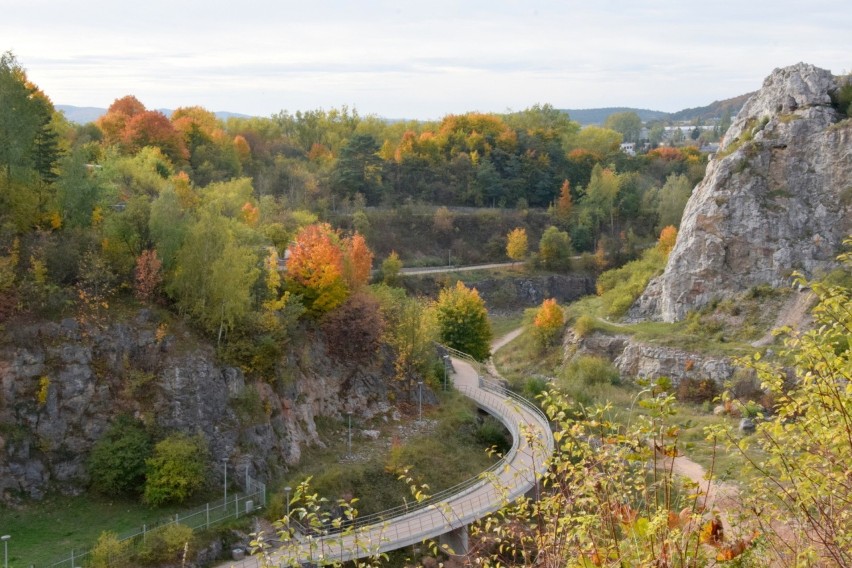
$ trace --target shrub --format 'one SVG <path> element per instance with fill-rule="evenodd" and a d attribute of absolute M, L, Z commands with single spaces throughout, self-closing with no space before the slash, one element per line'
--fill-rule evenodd
<path fill-rule="evenodd" d="M 102 438 L 94 445 L 87 464 L 93 487 L 99 491 L 109 495 L 133 494 L 141 492 L 146 472 L 146 461 L 151 454 L 152 448 L 151 438 L 141 423 L 127 416 L 120 416 Z"/>
<path fill-rule="evenodd" d="M 588 315 L 582 315 L 574 322 L 573 328 L 576 335 L 581 338 L 586 336 L 596 329 L 596 322 L 594 318 Z"/>
<path fill-rule="evenodd" d="M 645 251 L 639 260 L 632 261 L 617 269 L 606 271 L 599 276 L 596 287 L 607 315 L 611 317 L 620 317 L 626 312 L 644 290 L 651 278 L 660 273 L 665 266 L 666 256 L 663 251 L 656 247 Z"/>
<path fill-rule="evenodd" d="M 121 542 L 116 533 L 109 531 L 103 531 L 90 553 L 90 562 L 89 566 L 92 568 L 111 568 L 126 565 L 126 558 L 129 554 L 130 550 L 130 541 Z"/>
<path fill-rule="evenodd" d="M 144 496 L 145 503 L 156 506 L 172 502 L 183 502 L 205 485 L 209 458 L 209 453 L 204 438 L 200 435 L 192 437 L 182 433 L 176 433 L 156 444 L 152 457 L 146 460 L 147 474 Z"/>
<path fill-rule="evenodd" d="M 196 544 L 192 528 L 181 524 L 171 524 L 148 533 L 139 556 L 142 561 L 150 565 L 159 565 L 183 561 L 180 565 L 186 565 L 184 561 L 196 554 Z"/>
<path fill-rule="evenodd" d="M 699 404 L 708 401 L 712 401 L 719 393 L 718 385 L 711 379 L 698 379 L 684 378 L 679 383 L 677 389 L 677 398 L 681 401 Z"/>
<path fill-rule="evenodd" d="M 574 359 L 568 364 L 563 372 L 563 380 L 576 384 L 587 386 L 606 384 L 617 384 L 620 379 L 620 375 L 618 371 L 610 361 L 600 356 L 588 355 L 580 355 Z"/>

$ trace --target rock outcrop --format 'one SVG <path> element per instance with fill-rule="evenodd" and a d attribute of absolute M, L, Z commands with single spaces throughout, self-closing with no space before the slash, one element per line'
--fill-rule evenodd
<path fill-rule="evenodd" d="M 678 238 L 664 273 L 652 282 L 627 315 L 632 320 L 651 319 L 673 322 L 716 298 L 733 295 L 763 283 L 778 287 L 790 285 L 790 275 L 797 270 L 810 277 L 833 268 L 843 239 L 852 232 L 852 121 L 832 106 L 832 95 L 838 91 L 840 80 L 827 71 L 803 63 L 774 71 L 745 105 L 726 134 L 716 158 L 709 163 L 705 177 L 695 189 L 685 209 Z"/>
<path fill-rule="evenodd" d="M 79 325 L 75 320 L 14 326 L 7 330 L 0 351 L 0 501 L 21 496 L 40 498 L 49 488 L 76 494 L 87 486 L 86 460 L 92 448 L 120 413 L 134 416 L 159 432 L 201 433 L 207 441 L 214 462 L 225 460 L 241 474 L 247 467 L 252 474 L 264 479 L 299 461 L 304 445 L 320 444 L 315 419 L 319 416 L 343 418 L 348 411 L 363 419 L 392 412 L 386 377 L 394 375 L 390 358 L 378 356 L 357 366 L 340 363 L 328 355 L 321 338 L 305 342 L 289 354 L 292 377 L 275 387 L 264 382 L 249 384 L 240 370 L 217 363 L 214 350 L 185 331 L 168 331 L 145 309 L 130 321 L 111 324 L 106 328 Z"/>
<path fill-rule="evenodd" d="M 676 387 L 682 380 L 712 380 L 720 386 L 735 376 L 736 368 L 728 357 L 696 353 L 679 348 L 645 343 L 636 340 L 628 335 L 611 335 L 597 332 L 581 338 L 569 330 L 564 338 L 564 352 L 567 359 L 586 354 L 601 356 L 611 360 L 624 380 L 633 380 L 637 378 L 654 379 L 667 376 Z"/>

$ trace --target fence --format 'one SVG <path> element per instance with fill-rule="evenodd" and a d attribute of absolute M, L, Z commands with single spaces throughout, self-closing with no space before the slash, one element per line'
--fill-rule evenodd
<path fill-rule="evenodd" d="M 237 493 L 192 509 L 186 512 L 163 518 L 152 524 L 144 524 L 140 527 L 119 534 L 118 538 L 121 543 L 128 543 L 126 556 L 120 557 L 110 557 L 110 563 L 115 566 L 124 566 L 123 560 L 127 560 L 132 550 L 146 541 L 149 536 L 156 531 L 162 530 L 169 526 L 180 524 L 190 527 L 193 531 L 209 528 L 225 521 L 249 515 L 266 505 L 266 485 L 246 474 L 245 481 L 245 492 Z M 77 568 L 88 565 L 92 549 L 77 552 L 72 550 L 71 555 L 51 564 L 37 567 L 38 568 Z M 37 568 L 32 564 L 31 568 Z"/>

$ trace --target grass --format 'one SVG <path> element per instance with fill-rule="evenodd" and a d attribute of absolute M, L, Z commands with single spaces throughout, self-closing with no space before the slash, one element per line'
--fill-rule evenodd
<path fill-rule="evenodd" d="M 587 406 L 610 403 L 608 418 L 628 428 L 646 415 L 647 411 L 638 404 L 642 388 L 631 381 L 623 382 L 612 376 L 613 369 L 610 364 L 587 357 L 567 363 L 563 362 L 563 353 L 560 346 L 543 351 L 527 333 L 493 355 L 496 365 L 515 390 L 529 394 L 547 386 L 542 377 L 551 377 L 550 385 L 559 389 L 573 400 Z M 727 452 L 725 441 L 719 441 L 716 445 L 706 440 L 705 428 L 724 423 L 735 433 L 739 419 L 728 416 L 715 416 L 711 413 L 712 403 L 696 404 L 678 402 L 675 407 L 676 413 L 670 421 L 680 428 L 679 443 L 684 454 L 708 470 L 712 467 L 717 480 L 744 480 L 743 458 L 737 451 Z M 645 341 L 664 341 L 671 334 L 677 334 L 682 343 L 687 323 L 668 324 L 651 322 L 624 326 L 596 318 L 595 329 L 613 333 L 628 333 Z M 586 298 L 569 306 L 572 317 L 592 313 L 599 307 L 599 298 Z M 605 366 L 610 365 L 609 373 Z"/>
<path fill-rule="evenodd" d="M 82 551 L 91 547 L 103 531 L 108 530 L 119 533 L 139 528 L 145 523 L 149 524 L 185 508 L 179 507 L 152 509 L 130 499 L 112 499 L 96 495 L 69 496 L 51 495 L 41 501 L 27 503 L 24 507 L 0 508 L 0 516 L 3 520 L 2 532 L 13 536 L 9 543 L 9 568 L 45 565 L 70 555 L 72 550 Z"/>
<path fill-rule="evenodd" d="M 489 318 L 494 338 L 497 339 L 520 327 L 523 323 L 524 316 L 523 312 L 508 312 L 510 313 L 489 314 Z"/>
<path fill-rule="evenodd" d="M 379 420 L 369 423 L 353 422 L 353 453 L 367 458 L 355 461 L 343 459 L 346 454 L 346 423 L 328 418 L 318 421 L 318 431 L 325 444 L 325 448 L 306 448 L 300 464 L 274 485 L 280 489 L 287 485 L 294 486 L 307 476 L 314 476 L 313 488 L 332 502 L 348 494 L 359 498 L 358 508 L 362 515 L 401 504 L 411 499 L 408 488 L 401 483 L 389 466 L 409 465 L 420 482 L 429 484 L 431 494 L 454 485 L 488 468 L 495 460 L 486 453 L 487 445 L 481 435 L 484 428 L 472 403 L 457 393 L 440 393 L 441 405 L 424 407 L 424 427 L 416 430 L 417 404 L 402 405 L 409 411 L 399 423 L 412 434 L 403 441 L 387 443 L 393 438 L 394 425 Z M 10 568 L 45 565 L 70 555 L 72 550 L 82 551 L 91 547 L 103 531 L 123 532 L 138 528 L 198 504 L 152 509 L 133 500 L 110 498 L 90 494 L 74 497 L 51 495 L 40 501 L 28 502 L 17 508 L 0 507 L 0 532 L 13 535 L 9 542 Z M 359 435 L 362 429 L 378 429 L 381 433 L 378 440 L 370 440 Z"/>
<path fill-rule="evenodd" d="M 429 486 L 427 493 L 435 493 L 474 476 L 488 468 L 496 460 L 486 452 L 487 447 L 480 435 L 482 428 L 475 408 L 466 398 L 455 392 L 441 393 L 441 405 L 424 408 L 424 423 L 418 426 L 416 404 L 409 406 L 409 416 L 403 419 L 402 429 L 409 436 L 403 441 L 395 424 L 381 423 L 362 424 L 353 422 L 353 451 L 356 459 L 346 459 L 346 445 L 347 425 L 342 422 L 326 421 L 321 432 L 326 448 L 311 448 L 304 452 L 300 465 L 292 470 L 276 485 L 279 494 L 284 486 L 293 487 L 310 476 L 312 489 L 332 502 L 342 498 L 358 497 L 357 508 L 361 516 L 411 502 L 410 490 L 398 478 L 400 468 L 409 466 L 414 477 Z M 377 440 L 365 439 L 359 435 L 362 429 L 375 429 L 381 432 Z M 281 512 L 273 509 L 271 517 L 280 516 Z"/>

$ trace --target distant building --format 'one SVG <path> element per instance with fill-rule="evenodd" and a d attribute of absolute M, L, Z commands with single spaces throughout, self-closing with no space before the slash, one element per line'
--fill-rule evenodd
<path fill-rule="evenodd" d="M 620 150 L 624 153 L 630 156 L 636 156 L 636 144 L 632 142 L 628 142 L 620 144 Z"/>

